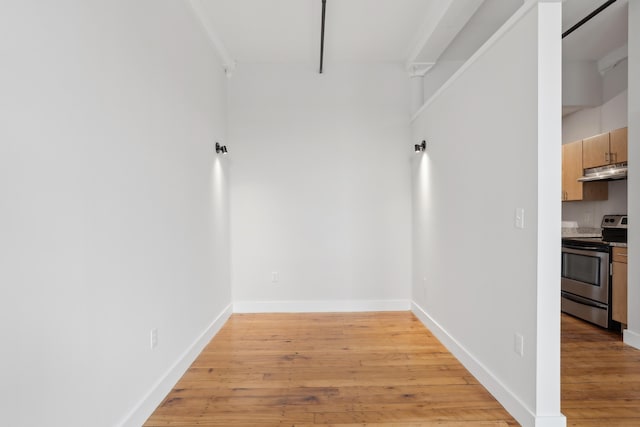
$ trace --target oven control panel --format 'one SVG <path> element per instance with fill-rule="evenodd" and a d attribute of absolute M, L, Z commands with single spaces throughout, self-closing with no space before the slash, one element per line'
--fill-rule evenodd
<path fill-rule="evenodd" d="M 605 215 L 602 220 L 602 225 L 601 223 L 602 228 L 617 228 L 626 229 L 628 220 L 626 215 Z"/>

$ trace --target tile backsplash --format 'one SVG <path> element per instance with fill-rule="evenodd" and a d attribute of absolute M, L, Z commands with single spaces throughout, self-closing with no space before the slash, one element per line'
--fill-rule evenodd
<path fill-rule="evenodd" d="M 627 180 L 619 180 L 617 181 L 609 181 L 609 196 L 608 200 L 602 201 L 588 201 L 562 202 L 562 221 L 577 221 L 580 227 L 600 227 L 601 221 L 604 214 L 627 214 Z"/>

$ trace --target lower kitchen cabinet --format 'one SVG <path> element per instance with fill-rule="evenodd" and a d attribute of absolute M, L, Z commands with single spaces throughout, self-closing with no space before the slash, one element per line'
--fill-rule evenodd
<path fill-rule="evenodd" d="M 627 248 L 617 247 L 613 247 L 612 278 L 612 319 L 623 324 L 627 324 Z"/>

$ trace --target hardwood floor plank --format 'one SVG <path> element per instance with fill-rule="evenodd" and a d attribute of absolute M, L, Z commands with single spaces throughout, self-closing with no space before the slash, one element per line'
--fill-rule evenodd
<path fill-rule="evenodd" d="M 638 418 L 636 417 L 625 419 L 612 419 L 608 417 L 602 418 L 597 418 L 581 419 L 572 417 L 571 419 L 567 421 L 567 426 L 570 427 L 638 427 Z"/>
<path fill-rule="evenodd" d="M 466 421 L 468 425 L 472 425 L 476 421 L 485 421 L 489 419 L 499 420 L 504 418 L 504 409 L 500 408 L 495 408 L 471 409 L 459 406 L 452 411 L 451 408 L 441 409 L 435 408 L 426 408 L 416 405 L 409 408 L 394 408 L 389 406 L 372 411 L 327 412 L 315 414 L 314 422 L 317 424 L 352 423 L 375 423 L 385 422 L 389 423 L 400 422 L 448 421 Z"/>
<path fill-rule="evenodd" d="M 422 421 L 418 423 L 374 423 L 352 424 L 354 423 L 346 424 L 330 424 L 331 427 L 391 427 L 469 427 L 471 426 L 468 421 Z M 507 421 L 476 421 L 471 425 L 476 427 L 500 427 L 517 426 L 518 424 L 514 422 L 510 423 Z M 317 427 L 317 424 L 296 424 L 296 427 Z"/>
<path fill-rule="evenodd" d="M 620 335 L 592 325 L 567 315 L 562 314 L 562 361 L 561 374 L 562 378 L 561 397 L 562 411 L 567 418 L 567 426 L 618 426 L 623 427 L 640 426 L 640 351 L 624 344 Z"/>

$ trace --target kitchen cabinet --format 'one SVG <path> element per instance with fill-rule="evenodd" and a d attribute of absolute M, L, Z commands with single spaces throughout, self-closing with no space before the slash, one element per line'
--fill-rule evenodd
<path fill-rule="evenodd" d="M 604 166 L 611 164 L 625 162 L 628 160 L 627 141 L 627 127 L 587 138 L 583 140 L 583 168 L 590 168 Z"/>
<path fill-rule="evenodd" d="M 628 128 L 624 127 L 610 132 L 610 139 L 611 163 L 619 163 L 628 161 Z"/>
<path fill-rule="evenodd" d="M 612 253 L 612 319 L 623 324 L 627 324 L 627 248 L 618 247 L 614 247 Z"/>
<path fill-rule="evenodd" d="M 562 201 L 575 200 L 582 200 L 582 183 L 576 180 L 582 176 L 582 141 L 577 141 L 570 143 L 562 145 Z"/>
<path fill-rule="evenodd" d="M 568 201 L 591 200 L 606 200 L 608 197 L 608 183 L 603 181 L 579 182 L 577 179 L 583 176 L 583 141 L 581 140 L 562 145 L 562 201 Z"/>

